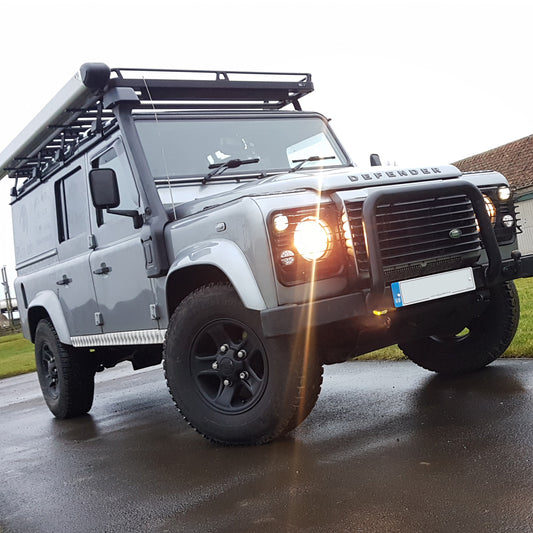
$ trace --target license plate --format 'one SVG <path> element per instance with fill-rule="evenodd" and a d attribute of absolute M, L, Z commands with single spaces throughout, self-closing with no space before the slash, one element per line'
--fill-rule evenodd
<path fill-rule="evenodd" d="M 391 286 L 395 308 L 401 307 L 446 297 L 471 291 L 475 289 L 475 282 L 472 269 L 470 267 L 453 271 L 431 275 L 419 278 L 392 283 Z"/>

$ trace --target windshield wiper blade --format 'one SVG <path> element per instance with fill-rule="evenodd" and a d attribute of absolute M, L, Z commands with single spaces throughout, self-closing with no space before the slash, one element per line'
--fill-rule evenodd
<path fill-rule="evenodd" d="M 213 177 L 222 174 L 226 170 L 230 168 L 236 168 L 242 166 L 242 165 L 258 163 L 261 160 L 258 158 L 254 158 L 242 160 L 237 158 L 235 159 L 231 159 L 223 163 L 215 164 L 210 164 L 208 168 L 214 170 L 208 174 L 202 179 L 204 184 Z"/>
<path fill-rule="evenodd" d="M 292 160 L 292 163 L 299 163 L 288 172 L 294 172 L 298 170 L 305 164 L 308 162 L 321 161 L 321 160 L 334 159 L 337 157 L 335 156 L 319 156 L 315 155 L 304 159 Z"/>

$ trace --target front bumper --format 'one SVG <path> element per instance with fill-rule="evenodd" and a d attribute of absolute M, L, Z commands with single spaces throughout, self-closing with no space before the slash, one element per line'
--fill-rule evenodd
<path fill-rule="evenodd" d="M 362 290 L 358 292 L 307 303 L 286 305 L 261 311 L 261 320 L 264 334 L 267 338 L 282 335 L 292 335 L 309 328 L 331 324 L 349 319 L 372 316 L 374 309 L 394 308 L 392 293 L 389 286 L 384 290 L 378 303 L 371 289 Z M 485 267 L 479 267 L 475 269 L 476 286 L 478 290 L 485 288 L 492 285 L 519 278 L 533 277 L 533 255 L 521 256 L 516 252 L 513 259 L 501 260 L 501 266 L 498 272 L 491 271 L 488 277 Z M 414 304 L 409 311 L 413 312 L 417 305 L 423 304 Z M 375 304 L 380 303 L 378 308 Z"/>

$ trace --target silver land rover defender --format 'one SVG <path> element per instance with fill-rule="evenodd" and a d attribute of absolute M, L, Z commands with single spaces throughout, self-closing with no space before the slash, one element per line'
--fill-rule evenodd
<path fill-rule="evenodd" d="M 0 176 L 14 179 L 11 200 L 18 277 L 15 286 L 25 337 L 34 341 L 38 376 L 45 400 L 55 417 L 65 418 L 88 413 L 93 401 L 95 372 L 129 359 L 136 369 L 163 362 L 170 394 L 186 420 L 209 440 L 227 444 L 265 443 L 295 428 L 311 411 L 320 392 L 323 365 L 342 361 L 396 343 L 417 364 L 442 374 L 476 371 L 500 356 L 514 337 L 519 318 L 519 303 L 513 279 L 533 275 L 533 256 L 521 257 L 516 241 L 517 221 L 511 191 L 504 177 L 496 172 L 461 173 L 456 167 L 386 168 L 373 156 L 369 168 L 356 168 L 321 114 L 301 110 L 300 99 L 313 90 L 310 74 L 114 69 L 96 62 L 85 65 L 0 155 Z"/>

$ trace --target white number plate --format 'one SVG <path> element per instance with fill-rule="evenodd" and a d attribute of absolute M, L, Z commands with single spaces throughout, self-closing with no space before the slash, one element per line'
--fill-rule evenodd
<path fill-rule="evenodd" d="M 401 307 L 445 297 L 470 291 L 475 290 L 475 280 L 471 267 L 458 270 L 392 283 L 391 286 L 395 307 Z"/>

